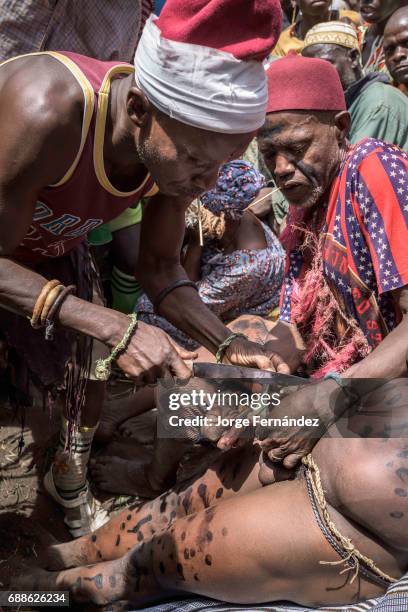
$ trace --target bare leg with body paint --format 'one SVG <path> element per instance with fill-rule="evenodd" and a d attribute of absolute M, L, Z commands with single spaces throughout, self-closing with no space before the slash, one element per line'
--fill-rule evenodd
<path fill-rule="evenodd" d="M 81 567 L 59 572 L 38 571 L 24 577 L 18 586 L 27 590 L 34 584 L 41 589 L 68 589 L 76 600 L 98 602 L 125 600 L 139 606 L 176 593 L 195 593 L 238 603 L 258 603 L 282 599 L 313 607 L 341 603 L 345 604 L 382 594 L 385 589 L 360 576 L 352 583 L 339 573 L 343 566 L 323 565 L 319 561 L 339 562 L 339 557 L 326 540 L 316 522 L 303 477 L 261 488 L 257 485 L 253 458 L 243 462 L 243 451 L 227 458 L 235 473 L 221 465 L 217 476 L 211 469 L 204 477 L 180 492 L 173 491 L 140 508 L 123 513 L 97 532 L 87 542 L 89 556 L 84 555 L 83 563 L 97 563 L 92 567 Z M 394 383 L 388 396 L 384 393 L 370 422 L 374 438 L 343 438 L 326 436 L 317 443 L 313 455 L 319 467 L 330 514 L 338 530 L 385 573 L 398 578 L 408 570 L 408 446 L 405 439 L 392 438 L 393 427 L 408 426 L 405 394 L 396 395 Z M 132 537 L 134 543 L 123 557 L 98 564 L 97 559 L 123 549 L 123 543 L 130 544 Z M 362 435 L 368 422 L 365 416 L 357 415 L 348 422 L 352 430 Z M 389 417 L 389 402 L 398 400 L 402 400 Z M 406 392 L 406 380 L 401 384 Z"/>
<path fill-rule="evenodd" d="M 50 569 L 60 569 L 77 565 L 86 565 L 120 557 L 136 544 L 152 536 L 156 532 L 171 525 L 175 519 L 189 515 L 229 497 L 261 487 L 258 477 L 258 463 L 259 451 L 254 446 L 249 448 L 233 450 L 221 457 L 200 479 L 172 489 L 150 502 L 134 504 L 114 517 L 105 525 L 93 533 L 68 543 L 54 546 L 49 549 L 46 566 Z"/>
<path fill-rule="evenodd" d="M 315 520 L 303 478 L 298 478 L 221 500 L 207 508 L 202 507 L 217 500 L 205 497 L 203 489 L 198 493 L 194 486 L 191 500 L 192 510 L 201 504 L 202 510 L 182 516 L 183 511 L 175 510 L 177 516 L 165 526 L 152 533 L 152 525 L 158 526 L 149 504 L 129 521 L 133 529 L 121 528 L 120 533 L 134 532 L 137 542 L 122 558 L 96 564 L 92 567 L 80 567 L 57 572 L 38 571 L 20 582 L 20 588 L 31 588 L 34 580 L 37 588 L 69 590 L 74 601 L 100 604 L 124 600 L 136 606 L 142 606 L 175 594 L 194 593 L 232 602 L 249 604 L 277 600 L 289 600 L 311 607 L 341 603 L 345 604 L 382 594 L 384 589 L 359 577 L 352 583 L 339 573 L 343 566 L 320 564 L 320 560 L 335 562 L 340 559 L 321 532 Z M 321 467 L 326 456 L 338 451 L 338 443 L 343 445 L 343 481 L 337 488 L 330 470 L 321 469 L 332 518 L 341 532 L 388 574 L 399 578 L 408 567 L 408 526 L 391 518 L 391 512 L 403 514 L 402 506 L 408 503 L 400 497 L 394 501 L 392 489 L 397 483 L 398 475 L 390 474 L 386 466 L 392 456 L 398 473 L 402 474 L 401 440 L 389 441 L 386 451 L 379 452 L 386 447 L 381 440 L 328 440 L 315 455 Z M 388 516 L 383 516 L 381 540 L 370 529 L 373 522 L 378 521 L 374 501 L 380 495 L 388 499 Z M 331 503 L 334 498 L 337 504 L 352 508 L 353 521 L 339 513 Z M 356 501 L 356 490 L 368 509 L 361 518 Z M 353 487 L 347 491 L 344 486 L 352 477 Z M 361 466 L 361 472 L 356 474 L 355 465 Z M 137 525 L 132 522 L 143 514 Z"/>

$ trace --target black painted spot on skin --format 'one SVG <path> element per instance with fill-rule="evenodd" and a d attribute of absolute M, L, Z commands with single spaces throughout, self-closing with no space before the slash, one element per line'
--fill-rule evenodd
<path fill-rule="evenodd" d="M 207 493 L 207 487 L 208 486 L 203 483 L 201 483 L 198 487 L 197 491 L 199 496 L 201 499 L 205 508 L 208 508 L 209 504 Z"/>
<path fill-rule="evenodd" d="M 394 463 L 395 462 L 391 461 L 387 463 L 386 462 L 386 467 L 388 468 L 392 468 L 394 464 Z"/>
<path fill-rule="evenodd" d="M 212 541 L 213 539 L 213 535 L 211 531 L 208 531 L 206 535 L 206 537 L 208 541 Z"/>
<path fill-rule="evenodd" d="M 190 555 L 189 556 L 189 551 L 186 547 L 186 549 L 184 549 L 184 557 L 187 561 L 188 560 Z"/>
<path fill-rule="evenodd" d="M 220 488 L 216 491 L 215 497 L 218 499 L 222 497 L 224 490 L 222 487 Z"/>
<path fill-rule="evenodd" d="M 192 487 L 190 487 L 186 492 L 184 498 L 183 496 L 182 504 L 186 515 L 188 514 L 190 509 L 191 503 L 192 491 Z"/>
<path fill-rule="evenodd" d="M 95 584 L 96 588 L 101 589 L 102 589 L 103 585 L 103 577 L 101 573 L 95 576 L 91 577 L 84 577 L 84 580 L 91 581 L 93 581 Z"/>
<path fill-rule="evenodd" d="M 395 492 L 395 494 L 401 497 L 406 497 L 408 496 L 408 492 L 404 489 L 400 488 L 396 488 L 394 492 Z"/>
<path fill-rule="evenodd" d="M 115 588 L 116 584 L 116 577 L 114 576 L 109 576 L 109 583 L 110 587 Z"/>
<path fill-rule="evenodd" d="M 127 521 L 130 521 L 132 519 L 132 515 L 130 514 L 128 515 L 127 516 Z"/>
<path fill-rule="evenodd" d="M 172 510 L 170 514 L 170 520 L 174 520 L 177 516 L 177 514 L 176 510 Z"/>
<path fill-rule="evenodd" d="M 228 532 L 228 529 L 225 527 L 223 527 L 221 531 L 221 533 L 224 537 L 227 536 Z"/>
<path fill-rule="evenodd" d="M 121 523 L 120 528 L 122 530 L 126 529 L 125 528 L 125 523 Z"/>
<path fill-rule="evenodd" d="M 97 536 L 96 535 L 92 535 L 91 537 L 91 541 L 94 542 L 98 541 L 97 540 Z"/>
<path fill-rule="evenodd" d="M 408 450 L 404 450 L 400 452 L 399 452 L 397 456 L 401 458 L 408 458 Z"/>
<path fill-rule="evenodd" d="M 116 539 L 115 546 L 119 546 L 121 537 L 120 536 L 119 534 Z"/>
<path fill-rule="evenodd" d="M 97 557 L 100 559 L 102 559 L 102 554 L 99 549 L 97 552 Z"/>
<path fill-rule="evenodd" d="M 234 329 L 239 331 L 240 332 L 248 330 L 250 327 L 250 322 L 246 319 L 240 319 L 234 323 Z"/>
<path fill-rule="evenodd" d="M 184 572 L 183 573 L 183 568 L 182 564 L 178 563 L 176 567 L 177 571 L 178 574 L 181 579 L 181 580 L 185 581 Z"/>
<path fill-rule="evenodd" d="M 207 554 L 205 557 L 205 561 L 206 565 L 211 566 L 212 564 L 212 559 L 211 555 Z"/>
<path fill-rule="evenodd" d="M 197 573 L 195 574 L 194 575 L 194 580 L 199 581 L 199 577 Z"/>
<path fill-rule="evenodd" d="M 142 532 L 140 530 L 137 534 L 137 538 L 140 543 L 144 538 L 144 536 Z"/>
<path fill-rule="evenodd" d="M 408 484 L 408 469 L 406 468 L 400 468 L 396 470 L 396 474 L 402 481 L 403 482 Z"/>
<path fill-rule="evenodd" d="M 182 532 L 181 536 L 181 540 L 184 541 L 186 537 L 186 532 Z"/>
<path fill-rule="evenodd" d="M 134 561 L 133 562 L 133 567 L 132 574 L 135 580 L 135 586 L 134 590 L 135 592 L 139 592 L 140 590 L 140 586 L 141 580 L 143 576 L 148 576 L 149 572 L 147 568 L 143 566 L 139 566 L 136 560 Z"/>
<path fill-rule="evenodd" d="M 215 515 L 215 510 L 217 510 L 213 507 L 209 508 L 205 511 L 205 519 L 208 523 L 212 521 Z"/>
<path fill-rule="evenodd" d="M 136 524 L 132 529 L 128 530 L 128 533 L 135 533 L 139 531 L 140 527 L 141 527 L 146 523 L 150 522 L 152 519 L 152 515 L 150 514 L 148 515 L 136 523 Z"/>
<path fill-rule="evenodd" d="M 194 548 L 191 548 L 190 551 L 190 555 L 192 558 L 195 557 L 196 552 Z"/>
<path fill-rule="evenodd" d="M 153 535 L 157 532 L 156 531 L 155 529 L 151 527 L 150 529 L 151 535 Z"/>
<path fill-rule="evenodd" d="M 160 562 L 159 566 L 160 570 L 161 573 L 164 574 L 165 574 L 165 567 L 163 563 L 164 562 Z"/>
<path fill-rule="evenodd" d="M 393 512 L 391 512 L 390 515 L 393 518 L 399 519 L 401 518 L 405 515 L 404 514 L 403 512 L 395 511 Z"/>
<path fill-rule="evenodd" d="M 239 462 L 235 464 L 232 472 L 232 476 L 234 480 L 235 480 L 238 475 L 241 468 L 241 463 Z"/>
<path fill-rule="evenodd" d="M 167 507 L 166 496 L 164 496 L 162 500 L 160 505 L 159 510 L 160 513 L 164 513 L 166 511 Z"/>

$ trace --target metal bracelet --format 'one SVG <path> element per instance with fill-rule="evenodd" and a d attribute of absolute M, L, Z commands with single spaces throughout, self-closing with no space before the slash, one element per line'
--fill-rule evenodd
<path fill-rule="evenodd" d="M 355 403 L 359 403 L 361 400 L 361 396 L 354 390 L 349 388 L 348 383 L 348 379 L 342 378 L 340 374 L 334 371 L 328 373 L 324 376 L 324 380 L 334 380 L 344 393 L 352 406 Z"/>
<path fill-rule="evenodd" d="M 180 287 L 187 286 L 192 287 L 198 291 L 197 284 L 190 280 L 184 279 L 176 281 L 159 292 L 159 293 L 156 297 L 153 302 L 153 306 L 156 314 L 159 306 L 164 299 L 174 290 Z"/>

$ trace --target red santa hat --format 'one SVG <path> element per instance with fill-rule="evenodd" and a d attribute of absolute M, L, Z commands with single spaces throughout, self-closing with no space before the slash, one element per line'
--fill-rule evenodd
<path fill-rule="evenodd" d="M 337 111 L 347 110 L 344 94 L 339 76 L 335 68 L 327 61 L 315 58 L 306 58 L 290 52 L 285 58 L 274 61 L 267 70 L 268 86 L 268 98 L 267 113 L 292 110 Z M 279 87 L 275 87 L 278 82 Z"/>
<path fill-rule="evenodd" d="M 168 115 L 186 124 L 216 132 L 233 133 L 246 133 L 258 129 L 264 122 L 268 94 L 264 69 L 262 63 L 275 45 L 281 29 L 281 9 L 279 0 L 167 0 L 159 18 L 152 16 L 145 26 L 135 57 L 135 74 L 137 82 L 153 105 Z"/>

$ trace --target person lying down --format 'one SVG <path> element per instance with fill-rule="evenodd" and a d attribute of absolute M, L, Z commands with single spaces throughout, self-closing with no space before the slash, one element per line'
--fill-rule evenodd
<path fill-rule="evenodd" d="M 199 478 L 169 490 L 154 500 L 128 507 L 95 532 L 71 542 L 50 546 L 42 557 L 42 568 L 33 568 L 18 579 L 12 587 L 24 590 L 69 590 L 72 602 L 91 602 L 99 606 L 115 602 L 118 609 L 136 608 L 174 596 L 197 594 L 235 603 L 252 604 L 283 600 L 313 607 L 354 602 L 381 595 L 391 583 L 408 570 L 408 444 L 406 439 L 391 437 L 407 427 L 407 379 L 400 379 L 384 385 L 364 398 L 361 410 L 348 416 L 347 429 L 354 437 L 340 437 L 341 424 L 332 425 L 296 471 L 290 473 L 264 457 L 267 440 L 227 451 Z"/>

